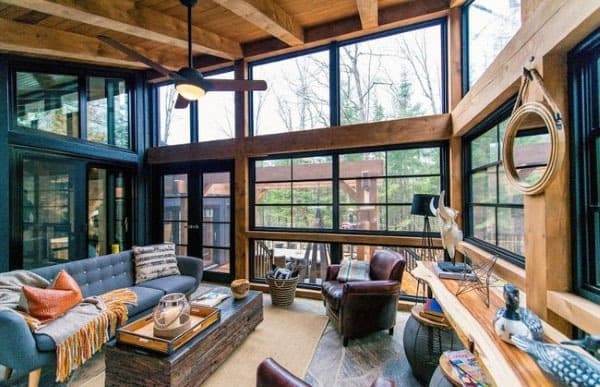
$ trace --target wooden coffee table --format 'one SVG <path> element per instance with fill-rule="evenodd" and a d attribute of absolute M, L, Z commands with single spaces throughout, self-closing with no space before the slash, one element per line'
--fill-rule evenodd
<path fill-rule="evenodd" d="M 198 386 L 214 372 L 245 339 L 263 319 L 263 298 L 261 292 L 251 290 L 246 298 L 239 300 L 229 297 L 217 306 L 221 311 L 221 320 L 206 329 L 169 356 L 118 343 L 111 343 L 106 346 L 105 352 L 106 372 L 106 386 Z M 217 291 L 230 292 L 229 288 L 223 288 Z"/>

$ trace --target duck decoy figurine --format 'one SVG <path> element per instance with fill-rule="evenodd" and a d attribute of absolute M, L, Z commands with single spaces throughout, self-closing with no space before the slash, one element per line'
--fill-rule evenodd
<path fill-rule="evenodd" d="M 577 386 L 596 387 L 600 385 L 600 362 L 589 356 L 578 353 L 570 349 L 554 344 L 549 344 L 532 340 L 526 337 L 520 336 L 513 336 L 511 341 L 520 349 L 531 355 L 542 369 L 563 384 L 570 386 Z"/>
<path fill-rule="evenodd" d="M 505 284 L 503 293 L 506 306 L 498 309 L 493 322 L 493 326 L 496 333 L 502 340 L 511 344 L 511 336 L 516 335 L 523 336 L 535 340 L 542 340 L 543 336 L 543 329 L 541 321 L 537 315 L 531 311 L 525 308 L 519 306 L 519 290 L 512 284 Z"/>

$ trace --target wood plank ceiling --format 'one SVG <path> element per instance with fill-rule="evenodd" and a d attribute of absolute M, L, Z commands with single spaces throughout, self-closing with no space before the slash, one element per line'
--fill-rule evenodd
<path fill-rule="evenodd" d="M 335 40 L 344 39 L 446 15 L 451 4 L 448 0 L 200 0 L 193 9 L 193 52 L 197 67 L 220 66 L 239 58 L 255 59 L 279 53 L 289 52 Z M 114 0 L 92 1 L 66 0 L 0 0 L 0 52 L 134 68 L 145 67 L 97 39 L 97 35 L 107 35 L 171 69 L 177 69 L 185 65 L 187 52 L 187 9 L 177 0 Z"/>

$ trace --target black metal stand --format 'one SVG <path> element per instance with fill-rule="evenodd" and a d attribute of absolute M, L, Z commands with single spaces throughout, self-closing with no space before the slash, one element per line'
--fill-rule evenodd
<path fill-rule="evenodd" d="M 424 261 L 434 261 L 435 259 L 433 248 L 433 241 L 431 235 L 431 228 L 429 218 L 426 214 L 424 217 L 424 224 L 422 238 L 422 246 L 421 259 Z"/>

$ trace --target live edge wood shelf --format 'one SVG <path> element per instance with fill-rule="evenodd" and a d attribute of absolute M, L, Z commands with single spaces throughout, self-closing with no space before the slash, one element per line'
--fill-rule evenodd
<path fill-rule="evenodd" d="M 417 266 L 412 272 L 415 277 L 426 282 L 443 309 L 449 322 L 455 329 L 458 336 L 466 348 L 472 348 L 473 352 L 494 384 L 500 386 L 553 386 L 551 381 L 528 354 L 511 345 L 504 342 L 494 334 L 492 323 L 497 308 L 504 306 L 504 301 L 495 292 L 490 292 L 490 305 L 487 309 L 478 291 L 472 291 L 456 297 L 455 295 L 459 282 L 455 280 L 441 280 L 432 272 L 430 263 L 419 262 Z"/>

